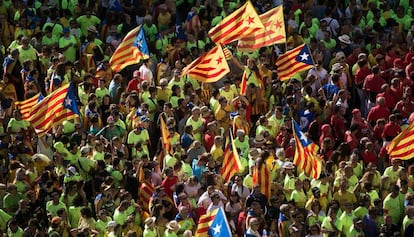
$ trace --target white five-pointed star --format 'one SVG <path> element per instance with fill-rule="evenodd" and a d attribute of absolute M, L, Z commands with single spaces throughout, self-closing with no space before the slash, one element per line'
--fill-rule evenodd
<path fill-rule="evenodd" d="M 67 98 L 65 100 L 65 105 L 67 106 L 71 106 L 72 100 L 73 99 Z"/>
<path fill-rule="evenodd" d="M 222 225 L 216 224 L 217 225 L 213 228 L 214 234 L 215 235 L 219 233 L 220 233 L 221 226 Z"/>
<path fill-rule="evenodd" d="M 302 140 L 306 142 L 307 144 L 308 140 L 308 139 L 303 132 L 300 132 L 300 140 Z"/>
<path fill-rule="evenodd" d="M 301 59 L 301 61 L 307 61 L 309 56 L 310 55 L 305 52 L 302 52 L 304 53 L 300 55 Z"/>

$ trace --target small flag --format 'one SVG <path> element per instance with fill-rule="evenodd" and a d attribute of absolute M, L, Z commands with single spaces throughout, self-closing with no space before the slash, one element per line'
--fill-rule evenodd
<path fill-rule="evenodd" d="M 277 69 L 279 80 L 284 81 L 289 80 L 293 75 L 299 72 L 307 70 L 313 67 L 313 62 L 310 50 L 306 44 L 303 44 L 283 54 L 279 55 L 279 56 L 276 62 Z"/>
<path fill-rule="evenodd" d="M 113 54 L 109 62 L 113 71 L 118 72 L 130 65 L 137 64 L 140 60 L 149 58 L 149 52 L 143 28 L 142 26 L 138 26 L 129 32 L 122 41 Z"/>
<path fill-rule="evenodd" d="M 292 120 L 293 126 L 293 133 L 295 141 L 295 153 L 293 162 L 300 172 L 304 172 L 311 177 L 315 179 L 319 178 L 322 168 L 322 162 L 317 153 L 319 149 L 318 145 L 314 143 L 301 131 L 299 126 L 296 121 Z"/>
<path fill-rule="evenodd" d="M 162 150 L 159 156 L 159 161 L 161 168 L 161 170 L 164 166 L 164 159 L 165 155 L 170 154 L 168 155 L 173 155 L 174 152 L 171 144 L 171 140 L 170 135 L 163 117 L 161 115 L 160 119 L 161 137 L 162 146 Z"/>
<path fill-rule="evenodd" d="M 181 20 L 179 14 L 176 14 L 175 29 L 175 34 L 177 38 L 178 39 L 182 40 L 186 40 L 186 37 L 183 29 L 183 25 Z"/>
<path fill-rule="evenodd" d="M 200 217 L 195 235 L 195 237 L 207 237 L 211 236 L 218 237 L 227 237 L 232 236 L 232 235 L 226 216 L 224 211 L 222 207 L 220 207 Z"/>
<path fill-rule="evenodd" d="M 221 22 L 209 31 L 209 35 L 213 42 L 220 43 L 224 45 L 243 38 L 247 37 L 256 31 L 260 29 L 265 29 L 258 15 L 251 2 L 247 1 L 243 6 L 232 13 L 228 16 L 224 18 Z"/>
<path fill-rule="evenodd" d="M 227 182 L 239 171 L 242 169 L 241 162 L 236 148 L 231 130 L 229 130 L 229 134 L 226 140 L 226 147 L 225 145 L 223 164 L 221 174 L 224 180 Z"/>
<path fill-rule="evenodd" d="M 414 123 L 412 123 L 406 128 L 398 135 L 391 141 L 387 148 L 388 153 L 390 157 L 390 159 L 393 159 L 408 160 L 414 157 Z"/>
<path fill-rule="evenodd" d="M 224 55 L 226 60 L 231 60 L 232 58 L 232 54 L 230 50 L 228 48 L 224 47 L 223 50 Z"/>
<path fill-rule="evenodd" d="M 70 83 L 60 87 L 46 97 L 36 105 L 32 109 L 30 113 L 30 118 L 28 119 L 35 130 L 39 135 L 46 133 L 50 129 L 55 126 L 61 124 L 65 121 L 70 119 L 77 118 L 79 113 L 77 106 L 76 99 L 74 92 L 73 85 Z"/>
<path fill-rule="evenodd" d="M 223 78 L 226 74 L 230 72 L 230 69 L 225 58 L 221 45 L 217 45 L 213 49 L 194 60 L 193 62 L 184 68 L 182 72 L 182 76 L 187 75 L 187 74 L 191 77 L 197 80 L 204 82 L 215 82 Z"/>
<path fill-rule="evenodd" d="M 108 4 L 109 6 L 109 10 L 113 12 L 122 12 L 123 10 L 123 9 L 121 5 L 119 0 L 109 0 Z"/>
<path fill-rule="evenodd" d="M 153 194 L 155 191 L 155 190 L 152 184 L 144 180 L 140 186 L 139 193 L 138 191 L 139 202 L 141 206 L 145 212 L 150 213 L 149 208 L 150 199 Z"/>
<path fill-rule="evenodd" d="M 40 102 L 43 98 L 42 94 L 39 93 L 34 96 L 26 100 L 22 101 L 16 101 L 15 104 L 19 110 L 22 115 L 22 117 L 24 120 L 28 120 L 30 117 L 30 113 L 33 107 Z"/>
<path fill-rule="evenodd" d="M 188 32 L 196 32 L 196 33 L 200 31 L 201 24 L 199 18 L 199 17 L 196 12 L 190 11 L 187 15 L 187 17 L 184 25 L 184 29 Z"/>
<path fill-rule="evenodd" d="M 249 36 L 240 40 L 238 43 L 238 50 L 242 52 L 252 52 L 257 49 L 263 47 L 286 42 L 286 36 L 283 11 L 283 6 L 281 5 L 275 8 L 274 8 L 259 16 L 265 28 L 266 29 L 261 29 L 254 32 Z"/>

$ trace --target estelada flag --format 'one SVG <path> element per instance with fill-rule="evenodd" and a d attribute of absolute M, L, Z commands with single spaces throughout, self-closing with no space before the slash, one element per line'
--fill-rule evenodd
<path fill-rule="evenodd" d="M 209 35 L 213 42 L 220 43 L 224 45 L 243 38 L 247 37 L 254 32 L 260 29 L 265 29 L 258 15 L 251 2 L 247 1 L 244 5 L 223 19 L 222 21 L 209 31 Z"/>
<path fill-rule="evenodd" d="M 225 58 L 221 45 L 216 45 L 213 49 L 199 57 L 183 69 L 181 76 L 188 75 L 192 78 L 204 82 L 215 82 L 223 78 L 226 74 L 230 72 L 230 69 Z"/>
<path fill-rule="evenodd" d="M 286 43 L 286 36 L 283 11 L 283 7 L 282 5 L 268 11 L 265 13 L 259 16 L 265 28 L 253 32 L 252 34 L 245 38 L 242 38 L 238 43 L 238 50 L 242 52 L 252 52 L 257 49 L 262 47 L 269 46 L 275 44 Z"/>
<path fill-rule="evenodd" d="M 279 56 L 276 62 L 278 78 L 282 81 L 288 80 L 294 75 L 299 72 L 307 70 L 313 67 L 314 64 L 310 50 L 306 44 L 303 44 L 299 46 L 280 55 Z"/>

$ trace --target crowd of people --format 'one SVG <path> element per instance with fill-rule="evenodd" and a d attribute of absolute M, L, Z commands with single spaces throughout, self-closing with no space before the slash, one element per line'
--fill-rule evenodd
<path fill-rule="evenodd" d="M 215 46 L 208 36 L 208 31 L 245 2 L 240 0 L 201 1 L 197 0 L 110 0 L 106 1 L 84 0 L 0 0 L 0 52 L 2 63 L 0 91 L 0 235 L 12 237 L 33 236 L 123 236 L 166 237 L 195 235 L 200 216 L 220 208 L 224 209 L 232 236 L 260 237 L 317 236 L 375 237 L 380 236 L 414 236 L 414 167 L 409 160 L 390 159 L 386 147 L 404 129 L 414 121 L 414 41 L 413 0 L 351 0 L 345 1 L 305 0 L 256 0 L 251 2 L 259 15 L 283 3 L 286 43 L 264 47 L 249 53 L 238 51 L 236 41 L 225 46 L 233 55 L 228 61 L 232 71 L 221 80 L 214 83 L 201 82 L 181 73 L 184 67 Z M 68 82 L 74 85 L 80 117 L 60 123 L 45 134 L 38 135 L 15 102 L 31 98 L 40 92 L 44 97 Z M 119 72 L 113 72 L 109 60 L 124 36 L 138 25 L 143 27 L 150 54 L 148 58 Z M 320 147 L 318 153 L 323 165 L 319 178 L 314 179 L 294 165 L 295 141 L 292 128 L 294 119 L 306 136 Z M 279 81 L 275 64 L 278 55 L 305 43 L 310 47 L 314 68 L 296 74 L 288 81 Z M 229 155 L 225 146 L 231 132 L 242 167 L 230 180 L 224 180 L 220 173 Z M 270 194 L 264 195 L 261 183 L 253 179 L 254 167 L 263 167 L 269 171 Z M 247 81 L 246 94 L 240 93 L 243 74 Z"/>

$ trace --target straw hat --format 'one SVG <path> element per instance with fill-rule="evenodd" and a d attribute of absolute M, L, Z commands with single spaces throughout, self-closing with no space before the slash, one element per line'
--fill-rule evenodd
<path fill-rule="evenodd" d="M 173 220 L 175 221 L 170 221 L 166 226 L 166 228 L 172 231 L 178 231 L 178 230 L 181 226 L 179 225 L 177 221 Z"/>

